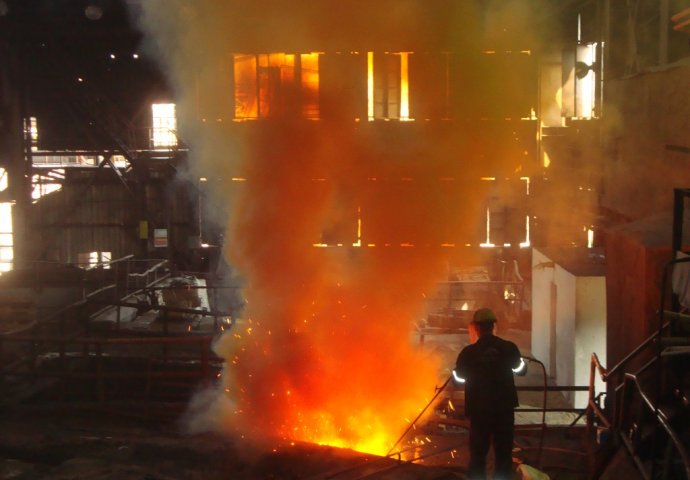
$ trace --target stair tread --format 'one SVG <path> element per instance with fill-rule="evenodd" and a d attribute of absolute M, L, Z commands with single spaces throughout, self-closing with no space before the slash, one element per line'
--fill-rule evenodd
<path fill-rule="evenodd" d="M 690 345 L 682 346 L 677 345 L 673 346 L 666 347 L 662 350 L 661 355 L 663 356 L 686 355 L 690 355 Z"/>

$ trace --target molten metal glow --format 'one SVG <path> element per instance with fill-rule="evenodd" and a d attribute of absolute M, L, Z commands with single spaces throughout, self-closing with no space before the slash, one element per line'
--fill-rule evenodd
<path fill-rule="evenodd" d="M 252 332 L 248 335 L 223 335 L 215 349 L 231 362 L 232 368 L 226 368 L 224 379 L 228 397 L 236 406 L 230 428 L 236 428 L 238 432 L 259 437 L 272 434 L 277 438 L 336 446 L 376 454 L 385 454 L 406 426 L 404 419 L 416 416 L 424 405 L 437 379 L 435 360 L 414 349 L 409 343 L 407 329 L 398 324 L 396 313 L 385 314 L 383 305 L 358 287 L 332 285 L 331 293 L 321 292 L 318 299 L 301 306 L 288 306 L 289 314 L 280 318 L 280 331 L 254 321 L 251 326 L 237 331 Z M 358 302 L 347 301 L 352 297 L 359 298 Z M 372 304 L 361 303 L 366 298 Z M 401 365 L 415 365 L 413 369 Z"/>

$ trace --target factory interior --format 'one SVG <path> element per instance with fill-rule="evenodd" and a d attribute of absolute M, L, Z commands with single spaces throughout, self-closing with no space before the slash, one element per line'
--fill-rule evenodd
<path fill-rule="evenodd" d="M 515 410 L 514 479 L 690 480 L 690 213 L 690 0 L 0 0 L 0 478 L 16 480 L 397 479 L 443 480 L 468 478 L 468 420 L 464 413 L 464 387 L 451 377 L 459 351 L 469 343 L 468 326 L 474 311 L 487 306 L 497 314 L 497 335 L 518 345 L 528 373 L 516 379 L 519 405 Z"/>

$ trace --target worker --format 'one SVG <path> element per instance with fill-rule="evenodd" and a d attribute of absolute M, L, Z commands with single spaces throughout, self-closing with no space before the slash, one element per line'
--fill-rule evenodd
<path fill-rule="evenodd" d="M 456 383 L 465 383 L 465 414 L 470 420 L 470 459 L 468 470 L 470 480 L 486 479 L 486 458 L 493 437 L 495 465 L 494 480 L 509 480 L 512 476 L 512 452 L 514 429 L 514 409 L 518 404 L 517 392 L 513 378 L 514 374 L 524 375 L 527 369 L 517 346 L 512 342 L 502 339 L 495 335 L 496 315 L 490 308 L 481 308 L 475 312 L 469 326 L 470 344 L 463 349 L 458 356 L 453 374 Z"/>

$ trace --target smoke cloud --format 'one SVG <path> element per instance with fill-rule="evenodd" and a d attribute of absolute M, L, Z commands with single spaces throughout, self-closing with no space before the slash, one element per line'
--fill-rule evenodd
<path fill-rule="evenodd" d="M 434 393 L 433 387 L 441 382 L 439 359 L 418 348 L 409 336 L 414 324 L 424 313 L 424 292 L 447 274 L 448 250 L 439 246 L 448 239 L 467 237 L 481 226 L 485 191 L 475 186 L 483 166 L 460 162 L 451 152 L 455 145 L 452 133 L 436 135 L 429 144 L 410 144 L 399 130 L 366 132 L 366 117 L 358 129 L 331 123 L 269 119 L 254 123 L 232 123 L 232 53 L 311 52 L 344 45 L 347 49 L 370 48 L 357 43 L 363 31 L 374 47 L 406 52 L 418 45 L 435 52 L 456 35 L 453 29 L 429 29 L 442 13 L 451 13 L 447 21 L 459 20 L 470 32 L 482 23 L 469 3 L 437 1 L 440 9 L 424 7 L 425 2 L 389 1 L 391 17 L 380 19 L 381 2 L 257 2 L 150 0 L 142 3 L 142 22 L 153 52 L 167 70 L 175 90 L 181 136 L 190 149 L 192 174 L 217 179 L 212 184 L 214 200 L 225 207 L 212 213 L 227 226 L 225 256 L 244 278 L 247 306 L 241 322 L 219 340 L 215 350 L 228 361 L 217 396 L 198 398 L 193 409 L 201 414 L 197 428 L 212 427 L 250 437 L 319 442 L 383 454 Z M 338 109 L 339 93 L 321 89 L 321 103 Z M 465 152 L 469 158 L 481 148 L 468 138 Z M 341 247 L 318 248 L 314 246 L 332 237 Z M 401 149 L 395 162 L 384 153 Z M 509 15 L 504 8 L 498 21 L 504 22 Z"/>

